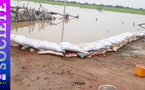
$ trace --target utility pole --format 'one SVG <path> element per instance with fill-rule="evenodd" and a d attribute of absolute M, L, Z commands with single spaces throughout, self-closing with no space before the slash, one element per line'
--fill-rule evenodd
<path fill-rule="evenodd" d="M 64 7 L 63 18 L 62 31 L 61 42 L 63 42 L 64 29 L 64 22 L 66 10 L 66 0 L 64 0 Z"/>
<path fill-rule="evenodd" d="M 64 30 L 64 20 L 63 18 L 62 30 L 61 42 L 63 42 Z"/>
<path fill-rule="evenodd" d="M 65 19 L 66 7 L 66 0 L 64 0 L 64 12 L 63 13 Z"/>

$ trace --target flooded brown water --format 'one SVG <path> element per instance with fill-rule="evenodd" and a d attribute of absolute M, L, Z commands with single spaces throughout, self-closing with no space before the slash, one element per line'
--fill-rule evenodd
<path fill-rule="evenodd" d="M 72 15 L 79 15 L 79 19 L 70 18 L 70 20 L 65 20 L 64 23 L 64 29 L 62 30 L 63 25 L 63 21 L 62 19 L 50 20 L 36 21 L 16 22 L 12 22 L 11 25 L 11 33 L 17 35 L 23 35 L 29 38 L 33 38 L 41 40 L 47 40 L 47 41 L 59 43 L 63 41 L 64 42 L 69 42 L 77 44 L 80 43 L 91 42 L 105 38 L 122 33 L 129 32 L 134 32 L 144 30 L 144 29 L 139 27 L 137 24 L 143 23 L 145 21 L 145 17 L 144 15 L 140 15 L 115 12 L 105 11 L 101 11 L 90 9 L 86 9 L 75 7 L 67 7 L 66 10 L 66 12 Z M 63 6 L 59 6 L 46 4 L 42 4 L 42 5 L 45 9 L 46 7 L 48 11 L 52 11 L 56 12 L 63 13 Z M 31 8 L 35 8 L 37 9 L 39 8 L 39 4 L 37 3 L 30 2 L 29 5 Z M 27 2 L 21 2 L 11 1 L 11 5 L 14 6 L 20 4 L 18 5 L 23 5 L 23 3 L 27 4 Z M 60 18 L 62 16 L 56 16 L 56 18 Z M 133 26 L 133 23 L 135 23 L 135 26 Z M 97 17 L 97 21 L 96 19 Z"/>

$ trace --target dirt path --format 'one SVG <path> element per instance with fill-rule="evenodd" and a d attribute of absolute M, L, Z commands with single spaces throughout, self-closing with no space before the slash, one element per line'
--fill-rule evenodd
<path fill-rule="evenodd" d="M 75 58 L 69 58 L 59 57 L 51 55 L 37 55 L 39 54 L 29 52 L 29 50 L 20 50 L 20 47 L 11 47 L 11 90 L 98 90 L 98 87 L 103 84 L 108 84 L 115 85 L 118 89 L 119 90 L 145 90 L 145 78 L 140 78 L 134 75 L 135 67 L 136 64 L 140 64 L 145 65 L 145 54 L 143 53 L 136 53 L 131 51 L 142 51 L 142 49 L 144 53 L 145 47 L 145 43 L 140 40 L 133 42 L 125 46 L 117 52 L 113 52 L 107 53 L 107 56 L 97 56 L 90 58 L 83 59 Z M 86 84 L 84 85 L 75 85 L 71 84 L 74 82 L 83 82 Z"/>

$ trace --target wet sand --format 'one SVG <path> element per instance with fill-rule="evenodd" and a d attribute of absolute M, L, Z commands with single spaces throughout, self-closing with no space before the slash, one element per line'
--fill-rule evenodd
<path fill-rule="evenodd" d="M 98 87 L 103 84 L 108 84 L 115 85 L 118 89 L 119 90 L 145 90 L 145 78 L 140 78 L 134 75 L 135 68 L 136 64 L 140 64 L 145 65 L 145 56 L 144 54 L 132 53 L 132 51 L 141 50 L 145 50 L 145 43 L 140 40 L 136 41 L 128 44 L 122 48 L 117 52 L 112 52 L 108 53 L 105 55 L 97 56 L 90 58 L 81 59 L 77 58 L 69 58 L 59 57 L 51 55 L 38 55 L 36 52 L 32 53 L 28 51 L 30 50 L 21 50 L 20 47 L 11 47 L 11 90 L 97 90 Z M 83 82 L 86 84 L 84 85 L 72 85 L 73 82 Z"/>

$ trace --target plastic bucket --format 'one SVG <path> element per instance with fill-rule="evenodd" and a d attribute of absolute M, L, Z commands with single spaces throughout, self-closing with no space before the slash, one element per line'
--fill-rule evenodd
<path fill-rule="evenodd" d="M 117 90 L 117 88 L 115 86 L 111 85 L 102 85 L 100 86 L 99 86 L 98 90 Z"/>

